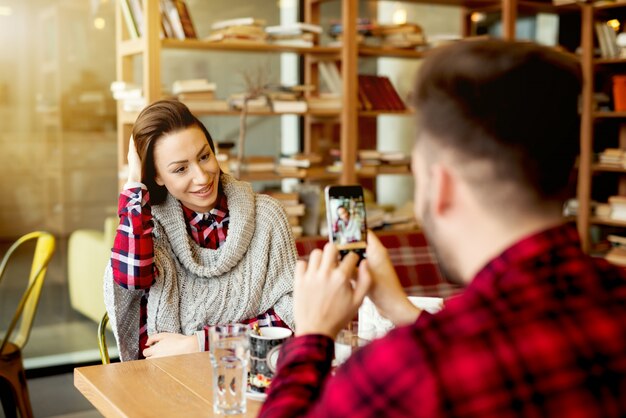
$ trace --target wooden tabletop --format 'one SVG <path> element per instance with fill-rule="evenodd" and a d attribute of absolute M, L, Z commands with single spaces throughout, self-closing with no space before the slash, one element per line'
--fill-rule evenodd
<path fill-rule="evenodd" d="M 202 417 L 213 416 L 212 369 L 208 352 L 198 353 L 176 356 L 76 368 L 74 372 L 74 385 L 105 417 Z M 247 398 L 247 413 L 239 416 L 252 417 L 257 416 L 261 406 L 260 402 Z"/>

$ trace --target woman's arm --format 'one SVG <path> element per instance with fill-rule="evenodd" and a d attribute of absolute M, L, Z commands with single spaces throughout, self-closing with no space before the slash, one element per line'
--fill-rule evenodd
<path fill-rule="evenodd" d="M 154 283 L 154 253 L 152 232 L 153 228 L 152 214 L 148 203 L 149 195 L 144 185 L 140 183 L 127 183 L 119 198 L 118 213 L 120 220 L 112 250 L 111 261 L 114 281 L 122 287 L 133 290 L 142 289 L 147 289 Z"/>

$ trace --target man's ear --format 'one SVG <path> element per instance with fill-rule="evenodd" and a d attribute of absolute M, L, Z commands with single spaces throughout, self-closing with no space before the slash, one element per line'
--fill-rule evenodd
<path fill-rule="evenodd" d="M 430 208 L 433 214 L 442 215 L 449 209 L 453 202 L 454 186 L 454 177 L 447 166 L 438 163 L 431 165 L 431 196 L 430 203 L 432 207 Z"/>

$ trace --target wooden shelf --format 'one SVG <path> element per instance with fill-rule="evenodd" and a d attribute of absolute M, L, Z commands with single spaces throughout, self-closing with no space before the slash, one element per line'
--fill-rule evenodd
<path fill-rule="evenodd" d="M 595 111 L 597 112 L 593 112 L 592 116 L 597 119 L 604 118 L 626 118 L 626 112 L 603 111 L 602 111 Z"/>
<path fill-rule="evenodd" d="M 388 48 L 365 46 L 359 46 L 358 51 L 359 55 L 365 57 L 387 57 L 408 58 L 415 59 L 424 58 L 428 52 L 426 51 L 418 51 L 414 49 Z"/>
<path fill-rule="evenodd" d="M 199 39 L 188 39 L 184 40 L 170 39 L 162 39 L 161 44 L 163 48 L 168 49 L 196 50 L 207 51 L 255 52 L 264 53 L 266 52 L 283 53 L 289 52 L 301 54 L 324 55 L 339 55 L 341 49 L 338 47 L 326 47 L 322 46 L 304 47 L 300 47 L 259 43 L 226 43 L 210 42 Z"/>
<path fill-rule="evenodd" d="M 593 164 L 592 167 L 592 171 L 597 172 L 609 172 L 622 173 L 626 173 L 626 168 L 617 166 L 602 164 Z"/>
<path fill-rule="evenodd" d="M 621 1 L 619 2 L 609 3 L 599 4 L 595 4 L 593 5 L 593 9 L 597 11 L 607 10 L 611 9 L 626 8 L 626 3 Z"/>
<path fill-rule="evenodd" d="M 590 223 L 593 224 L 609 226 L 623 227 L 626 228 L 626 221 L 614 220 L 615 219 L 597 217 L 593 217 L 590 219 Z"/>
<path fill-rule="evenodd" d="M 598 58 L 593 61 L 594 65 L 615 65 L 626 64 L 626 58 Z"/>

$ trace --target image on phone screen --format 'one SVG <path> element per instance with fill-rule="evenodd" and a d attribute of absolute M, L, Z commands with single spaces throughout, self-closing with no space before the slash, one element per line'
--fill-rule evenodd
<path fill-rule="evenodd" d="M 333 242 L 343 255 L 349 251 L 354 251 L 363 256 L 366 246 L 366 236 L 367 234 L 365 205 L 363 195 L 356 195 L 350 194 L 342 195 L 340 191 L 335 189 L 333 194 L 328 196 L 329 234 Z"/>

